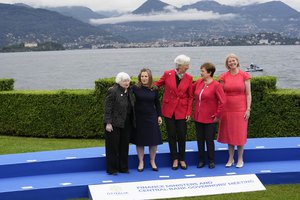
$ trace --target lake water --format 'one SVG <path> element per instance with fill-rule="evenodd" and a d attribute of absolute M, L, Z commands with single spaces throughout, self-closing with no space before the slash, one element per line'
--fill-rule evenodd
<path fill-rule="evenodd" d="M 194 47 L 172 48 L 152 48 L 112 49 L 86 50 L 53 51 L 49 52 L 2 53 L 0 53 L 0 78 L 15 78 L 15 89 L 57 89 L 70 88 L 68 89 L 94 88 L 94 80 L 105 77 L 114 77 L 118 72 L 125 71 L 131 76 L 136 76 L 141 68 L 146 67 L 151 69 L 155 77 L 160 77 L 164 71 L 174 67 L 173 59 L 180 54 L 185 54 L 191 57 L 191 64 L 188 72 L 195 77 L 199 76 L 199 66 L 204 62 L 209 61 L 214 63 L 217 69 L 216 76 L 227 70 L 224 68 L 224 60 L 227 55 L 231 53 L 237 54 L 240 60 L 241 66 L 248 66 L 251 62 L 255 63 L 264 68 L 264 72 L 258 72 L 250 73 L 254 76 L 262 76 L 260 75 L 274 76 L 278 77 L 277 88 L 300 88 L 300 45 L 296 46 L 246 46 L 224 47 Z"/>

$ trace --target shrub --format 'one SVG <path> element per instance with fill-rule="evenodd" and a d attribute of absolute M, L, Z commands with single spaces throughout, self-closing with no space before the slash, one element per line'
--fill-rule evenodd
<path fill-rule="evenodd" d="M 14 79 L 0 79 L 0 91 L 9 91 L 14 90 Z"/>

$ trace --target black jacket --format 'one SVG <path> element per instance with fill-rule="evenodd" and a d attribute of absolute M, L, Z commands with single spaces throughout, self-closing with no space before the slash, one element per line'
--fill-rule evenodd
<path fill-rule="evenodd" d="M 133 125 L 135 128 L 135 121 L 134 106 L 135 98 L 131 89 L 129 87 L 127 90 L 127 95 L 125 92 L 125 91 L 120 85 L 116 84 L 116 85 L 108 89 L 107 95 L 105 100 L 104 109 L 104 123 L 106 124 L 110 123 L 115 127 L 124 128 L 127 115 L 128 103 L 128 94 L 129 96 L 129 100 L 132 108 L 130 112 L 132 112 L 133 115 L 132 120 Z"/>

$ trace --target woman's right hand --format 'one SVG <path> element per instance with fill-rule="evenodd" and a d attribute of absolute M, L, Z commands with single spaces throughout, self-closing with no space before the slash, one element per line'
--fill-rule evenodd
<path fill-rule="evenodd" d="M 108 132 L 112 132 L 113 130 L 112 124 L 106 124 L 106 131 Z"/>

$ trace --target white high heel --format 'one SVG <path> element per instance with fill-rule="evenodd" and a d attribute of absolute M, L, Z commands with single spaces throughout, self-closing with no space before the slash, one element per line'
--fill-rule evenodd
<path fill-rule="evenodd" d="M 242 163 L 238 163 L 236 166 L 236 168 L 242 168 L 244 166 L 244 162 L 240 162 Z"/>
<path fill-rule="evenodd" d="M 227 168 L 232 167 L 234 164 L 234 159 L 231 163 L 227 162 L 225 166 Z"/>

